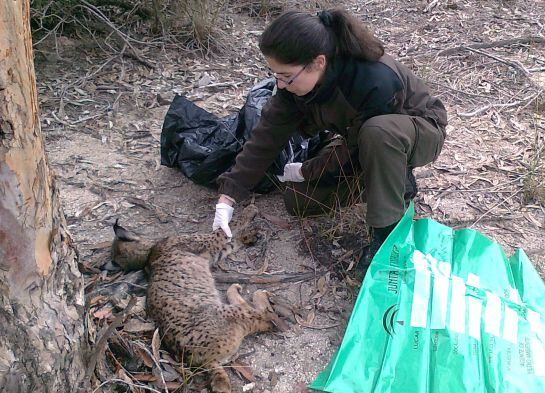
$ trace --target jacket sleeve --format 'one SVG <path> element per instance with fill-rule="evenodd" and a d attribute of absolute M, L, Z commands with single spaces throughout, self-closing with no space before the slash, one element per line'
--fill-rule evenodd
<path fill-rule="evenodd" d="M 402 81 L 403 85 L 403 91 L 401 95 L 398 95 L 398 101 L 396 104 L 399 112 L 413 116 L 417 116 L 434 120 L 440 127 L 444 128 L 447 124 L 447 112 L 443 104 L 439 98 L 431 95 L 429 90 L 423 81 L 418 77 L 407 67 L 403 64 L 397 61 L 388 55 L 384 55 L 381 61 L 396 73 Z"/>
<path fill-rule="evenodd" d="M 218 178 L 219 192 L 233 198 L 238 202 L 248 197 L 250 191 L 261 179 L 278 154 L 288 141 L 291 135 L 295 133 L 302 119 L 303 114 L 296 106 L 290 93 L 280 89 L 268 102 L 263 108 L 260 120 L 252 132 L 249 140 L 245 143 L 241 152 L 237 155 L 235 164 L 230 171 L 223 174 Z"/>
<path fill-rule="evenodd" d="M 429 90 L 425 83 L 404 65 L 398 62 L 397 65 L 404 78 L 406 89 L 406 93 L 404 106 L 408 112 L 412 115 L 433 119 L 440 126 L 444 128 L 447 124 L 447 112 L 443 104 L 440 99 L 431 95 Z"/>

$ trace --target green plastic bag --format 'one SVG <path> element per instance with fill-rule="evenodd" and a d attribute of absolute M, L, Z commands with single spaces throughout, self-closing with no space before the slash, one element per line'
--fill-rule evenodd
<path fill-rule="evenodd" d="M 310 385 L 312 389 L 338 393 L 392 392 L 396 393 L 441 392 L 545 392 L 545 285 L 522 249 L 508 259 L 500 246 L 476 231 L 468 229 L 455 230 L 429 219 L 413 222 L 414 210 L 412 203 L 406 214 L 378 252 L 370 266 L 355 304 L 342 344 L 325 371 Z"/>

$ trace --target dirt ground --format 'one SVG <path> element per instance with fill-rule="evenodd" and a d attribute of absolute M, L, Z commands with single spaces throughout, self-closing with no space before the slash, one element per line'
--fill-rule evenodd
<path fill-rule="evenodd" d="M 109 260 L 108 247 L 113 235 L 111 225 L 117 217 L 124 226 L 153 238 L 179 233 L 210 232 L 217 192 L 191 183 L 177 170 L 161 166 L 159 151 L 162 122 L 174 93 L 182 94 L 202 107 L 220 116 L 233 113 L 241 107 L 249 87 L 268 75 L 256 41 L 267 20 L 229 11 L 224 22 L 226 46 L 222 53 L 206 58 L 179 50 L 147 46 L 141 52 L 156 68 L 149 68 L 135 60 L 101 51 L 95 43 L 63 37 L 47 40 L 36 47 L 35 61 L 42 123 L 49 160 L 56 174 L 69 227 L 79 252 L 82 269 L 86 272 L 91 331 L 96 333 L 111 320 L 123 298 L 117 303 L 97 289 L 124 284 L 125 295 L 140 287 L 116 270 Z M 415 201 L 418 217 L 429 217 L 456 228 L 472 227 L 501 243 L 508 254 L 522 246 L 543 278 L 545 271 L 545 210 L 544 171 L 545 99 L 538 95 L 545 87 L 545 1 L 454 0 L 428 1 L 343 1 L 343 5 L 370 24 L 385 44 L 388 52 L 412 68 L 446 104 L 449 114 L 448 138 L 438 161 L 416 171 L 420 192 Z M 310 280 L 243 287 L 246 296 L 258 287 L 267 289 L 288 304 L 293 318 L 290 332 L 263 334 L 247 339 L 239 350 L 239 362 L 250 366 L 238 374 L 231 372 L 233 391 L 274 392 L 300 392 L 324 368 L 340 342 L 357 293 L 358 274 L 347 268 L 360 252 L 365 207 L 361 205 L 330 217 L 300 220 L 287 216 L 280 194 L 256 195 L 256 205 L 268 215 L 260 220 L 263 236 L 256 246 L 238 253 L 227 265 L 231 271 L 241 273 L 316 273 Z M 149 340 L 154 330 L 144 325 L 142 310 L 136 310 L 125 336 L 120 329 L 105 357 L 110 365 L 121 358 L 121 338 L 142 336 Z M 461 46 L 492 42 L 497 45 L 464 50 Z M 131 367 L 122 361 L 127 373 L 111 367 L 124 380 Z M 205 385 L 198 381 L 189 386 L 190 391 L 201 391 Z M 530 43 L 524 38 L 542 36 L 542 42 Z M 142 305 L 142 292 L 137 307 Z"/>

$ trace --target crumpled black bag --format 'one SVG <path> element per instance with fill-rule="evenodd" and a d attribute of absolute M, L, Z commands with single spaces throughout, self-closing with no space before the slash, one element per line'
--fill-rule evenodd
<path fill-rule="evenodd" d="M 263 106 L 271 96 L 275 83 L 275 79 L 267 79 L 254 86 L 249 93 L 244 105 L 238 113 L 224 118 L 219 118 L 194 104 L 182 96 L 176 95 L 165 117 L 161 135 L 161 164 L 170 167 L 178 167 L 190 179 L 198 184 L 214 187 L 218 176 L 227 171 L 234 165 L 236 155 L 242 150 L 242 146 L 249 138 L 253 129 L 258 122 Z M 266 193 L 272 191 L 275 187 L 272 175 L 282 175 L 284 166 L 289 162 L 303 162 L 307 157 L 310 140 L 304 138 L 297 133 L 292 136 L 287 144 L 267 171 L 264 177 L 253 191 L 260 193 Z"/>

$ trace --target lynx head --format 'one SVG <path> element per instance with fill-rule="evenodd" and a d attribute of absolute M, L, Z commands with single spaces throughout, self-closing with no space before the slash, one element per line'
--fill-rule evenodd
<path fill-rule="evenodd" d="M 112 244 L 111 251 L 112 260 L 126 271 L 137 270 L 144 268 L 148 260 L 151 249 L 155 243 L 155 242 L 142 239 L 130 232 L 118 224 L 118 220 L 116 220 L 113 229 L 115 234 L 115 238 Z"/>

